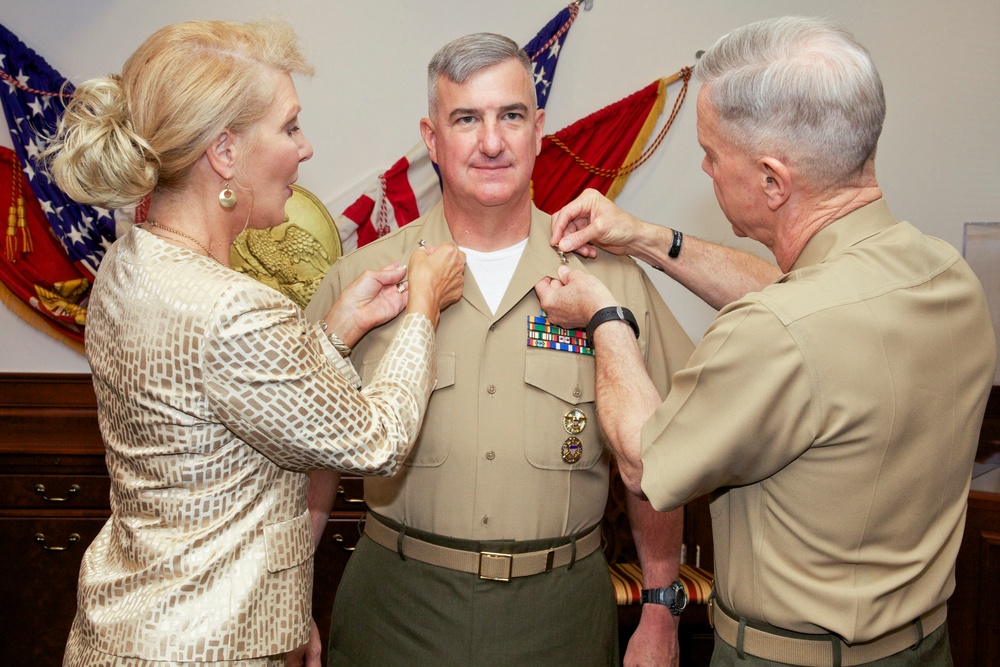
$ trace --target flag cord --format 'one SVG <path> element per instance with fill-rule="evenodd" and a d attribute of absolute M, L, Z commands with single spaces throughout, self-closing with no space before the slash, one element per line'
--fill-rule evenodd
<path fill-rule="evenodd" d="M 578 0 L 567 6 L 571 15 L 567 20 L 553 36 L 528 59 L 531 63 L 542 54 L 548 51 L 562 36 L 565 32 L 569 30 L 571 26 L 578 16 L 580 0 Z"/>
<path fill-rule="evenodd" d="M 657 150 L 673 123 L 685 99 L 692 71 L 691 67 L 684 67 L 679 72 L 664 79 L 664 85 L 669 85 L 679 80 L 683 80 L 683 84 L 668 120 L 650 147 L 637 159 L 616 169 L 609 169 L 592 165 L 582 158 L 553 134 L 545 137 L 572 157 L 574 161 L 590 173 L 605 178 L 616 178 L 629 174 L 639 168 Z"/>
<path fill-rule="evenodd" d="M 11 85 L 24 91 L 43 96 L 69 98 L 73 97 L 73 93 L 52 92 L 35 89 L 27 86 L 16 79 L 6 72 L 7 71 L 0 70 L 0 79 L 1 79 Z"/>

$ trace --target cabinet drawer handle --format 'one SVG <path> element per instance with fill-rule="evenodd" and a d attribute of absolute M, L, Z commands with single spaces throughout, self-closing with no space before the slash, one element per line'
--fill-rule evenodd
<path fill-rule="evenodd" d="M 76 533 L 71 534 L 68 539 L 69 545 L 62 547 L 49 546 L 45 543 L 46 539 L 43 533 L 36 533 L 34 537 L 35 541 L 41 545 L 43 549 L 55 552 L 68 550 L 74 544 L 80 541 L 80 535 Z"/>
<path fill-rule="evenodd" d="M 331 538 L 334 542 L 338 543 L 343 550 L 347 552 L 352 552 L 357 548 L 344 546 L 344 537 L 340 533 L 336 533 Z"/>
<path fill-rule="evenodd" d="M 81 487 L 77 484 L 73 484 L 69 487 L 68 492 L 66 497 L 59 498 L 46 496 L 46 489 L 44 484 L 39 483 L 34 486 L 34 491 L 38 494 L 42 496 L 45 501 L 56 503 L 60 503 L 69 501 L 75 495 L 81 491 Z"/>
<path fill-rule="evenodd" d="M 359 504 L 363 504 L 365 502 L 363 498 L 357 499 L 347 497 L 344 487 L 341 485 L 338 486 L 337 494 L 342 497 L 345 503 Z"/>

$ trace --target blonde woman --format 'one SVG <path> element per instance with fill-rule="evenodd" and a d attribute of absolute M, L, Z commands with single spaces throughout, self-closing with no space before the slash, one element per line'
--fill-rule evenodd
<path fill-rule="evenodd" d="M 110 475 L 112 516 L 84 556 L 79 582 L 77 612 L 63 661 L 67 666 L 192 664 L 255 666 L 284 664 L 285 656 L 309 640 L 314 541 L 306 501 L 309 469 L 334 469 L 389 476 L 413 446 L 435 378 L 433 346 L 439 313 L 461 296 L 464 255 L 451 243 L 414 252 L 407 267 L 396 265 L 363 274 L 317 325 L 309 324 L 297 306 L 277 292 L 228 268 L 230 244 L 245 227 L 264 228 L 279 224 L 300 164 L 313 152 L 298 123 L 300 106 L 291 74 L 310 74 L 290 27 L 280 22 L 187 22 L 161 28 L 127 60 L 121 75 L 85 82 L 77 90 L 46 156 L 56 183 L 78 201 L 116 209 L 151 197 L 147 222 L 132 228 L 112 246 L 102 263 L 90 299 L 86 339 Z M 405 322 L 372 381 L 364 389 L 346 355 L 365 332 L 406 309 Z"/>

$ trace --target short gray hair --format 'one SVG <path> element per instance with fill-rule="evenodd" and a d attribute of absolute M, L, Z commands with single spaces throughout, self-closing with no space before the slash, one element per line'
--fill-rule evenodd
<path fill-rule="evenodd" d="M 532 65 L 526 53 L 513 40 L 501 35 L 483 32 L 470 34 L 456 39 L 443 46 L 433 57 L 428 66 L 428 114 L 433 118 L 437 111 L 437 93 L 436 84 L 439 78 L 443 77 L 457 84 L 463 84 L 481 71 L 498 64 L 514 59 L 520 62 L 526 71 L 529 81 L 533 81 Z M 537 108 L 537 100 L 534 85 L 530 85 L 532 104 Z"/>
<path fill-rule="evenodd" d="M 726 139 L 750 154 L 771 154 L 790 160 L 808 180 L 818 185 L 838 185 L 859 172 L 870 158 L 874 157 L 885 116 L 885 100 L 881 80 L 867 49 L 845 28 L 824 18 L 785 17 L 755 22 L 723 36 L 702 57 L 695 68 L 697 77 L 708 86 L 708 101 L 719 115 L 720 129 Z"/>

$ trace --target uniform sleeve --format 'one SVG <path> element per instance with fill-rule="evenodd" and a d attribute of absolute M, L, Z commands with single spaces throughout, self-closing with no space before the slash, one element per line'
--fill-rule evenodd
<path fill-rule="evenodd" d="M 770 477 L 810 447 L 819 429 L 811 383 L 799 346 L 781 322 L 768 308 L 752 300 L 730 305 L 718 316 L 693 354 L 687 368 L 676 374 L 669 396 L 646 423 L 642 432 L 643 490 L 656 509 L 668 510 L 722 487 L 751 484 Z"/>
<path fill-rule="evenodd" d="M 320 283 L 305 310 L 305 315 L 310 322 L 318 322 L 327 314 L 335 302 L 342 289 L 341 280 L 341 270 L 345 263 L 343 259 L 334 264 Z"/>
<path fill-rule="evenodd" d="M 340 357 L 317 325 L 307 323 L 300 309 L 270 290 L 248 290 L 243 284 L 226 291 L 218 302 L 206 339 L 204 357 L 205 381 L 211 407 L 216 415 L 235 435 L 284 468 L 302 470 L 329 468 L 390 476 L 414 444 L 434 382 L 434 331 L 428 318 L 418 314 L 407 315 L 368 387 L 358 391 L 342 359 L 339 368 L 330 360 Z"/>
<path fill-rule="evenodd" d="M 639 285 L 639 303 L 645 304 L 645 314 L 640 320 L 640 344 L 644 346 L 644 358 L 649 375 L 662 398 L 666 397 L 670 389 L 672 375 L 685 367 L 694 349 L 692 341 L 664 302 L 658 291 L 645 273 L 640 268 L 641 278 Z M 635 308 L 630 308 L 635 316 L 640 317 Z"/>

